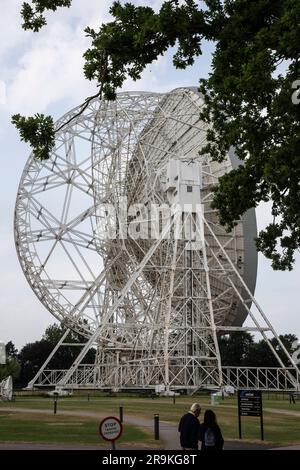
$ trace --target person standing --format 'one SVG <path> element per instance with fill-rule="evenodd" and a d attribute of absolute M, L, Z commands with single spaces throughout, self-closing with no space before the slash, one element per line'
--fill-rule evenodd
<path fill-rule="evenodd" d="M 204 416 L 204 422 L 200 425 L 199 440 L 202 441 L 201 450 L 223 450 L 224 440 L 220 428 L 217 423 L 216 414 L 211 410 L 206 410 Z"/>
<path fill-rule="evenodd" d="M 292 404 L 290 403 L 294 404 L 296 403 L 295 399 L 294 394 L 293 392 L 290 392 L 289 397 L 289 403 Z"/>
<path fill-rule="evenodd" d="M 183 450 L 198 450 L 198 444 L 200 427 L 200 423 L 198 418 L 201 412 L 201 407 L 199 403 L 194 403 L 191 407 L 189 412 L 183 415 L 180 420 L 178 428 L 180 435 L 180 443 Z"/>

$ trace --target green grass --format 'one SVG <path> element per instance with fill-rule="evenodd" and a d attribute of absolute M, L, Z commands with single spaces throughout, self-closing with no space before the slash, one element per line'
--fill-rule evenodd
<path fill-rule="evenodd" d="M 58 444 L 72 444 L 110 446 L 110 444 L 105 442 L 100 438 L 98 430 L 100 420 L 87 418 L 54 415 L 4 412 L 0 412 L 0 434 L 2 442 L 33 442 Z M 145 446 L 157 446 L 157 441 L 154 441 L 147 431 L 127 424 L 125 425 L 121 438 L 118 440 L 118 444 L 137 444 L 141 443 Z"/>
<path fill-rule="evenodd" d="M 202 408 L 202 416 L 205 409 L 211 408 L 209 396 L 205 395 L 192 397 L 184 396 L 176 397 L 175 405 L 172 398 L 162 397 L 153 399 L 133 397 L 121 395 L 115 397 L 91 396 L 89 402 L 87 396 L 76 396 L 58 399 L 58 418 L 59 410 L 96 412 L 100 415 L 119 415 L 119 406 L 124 406 L 124 420 L 129 415 L 147 418 L 153 420 L 153 415 L 158 413 L 161 421 L 166 421 L 177 424 L 182 414 L 188 410 L 192 402 L 200 401 Z M 265 409 L 270 408 L 295 411 L 299 411 L 299 404 L 290 406 L 288 400 L 268 399 L 264 395 L 264 415 L 265 441 L 277 445 L 286 445 L 300 443 L 300 417 L 289 416 L 269 412 Z M 237 408 L 237 398 L 227 398 L 219 405 L 214 408 L 225 439 L 238 439 Z M 7 407 L 42 409 L 53 410 L 53 400 L 48 397 L 17 397 L 17 401 L 11 404 L 3 404 Z M 257 442 L 260 438 L 260 422 L 258 417 L 243 417 L 242 420 L 243 438 Z M 143 438 L 136 441 L 142 442 Z M 65 416 L 60 418 L 64 420 Z"/>
<path fill-rule="evenodd" d="M 295 411 L 300 412 L 300 404 L 299 400 L 295 403 L 297 404 L 289 404 L 289 402 L 288 401 L 268 400 L 264 400 L 264 407 L 267 408 L 281 409 L 282 410 Z"/>
<path fill-rule="evenodd" d="M 287 416 L 264 411 L 264 431 L 266 443 L 271 443 L 275 445 L 286 445 L 295 444 L 300 442 L 300 421 L 299 417 Z M 221 428 L 225 437 L 235 439 L 238 437 L 238 426 L 237 411 L 236 407 L 232 408 L 228 406 L 224 406 L 220 405 L 218 409 L 216 406 L 216 411 Z M 258 441 L 260 438 L 260 418 L 256 417 L 242 417 L 242 432 L 245 439 Z"/>

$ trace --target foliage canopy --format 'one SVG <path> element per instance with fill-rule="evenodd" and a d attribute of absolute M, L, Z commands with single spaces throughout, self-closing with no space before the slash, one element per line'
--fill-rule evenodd
<path fill-rule="evenodd" d="M 158 12 L 147 6 L 136 6 L 129 3 L 113 2 L 110 11 L 114 20 L 100 26 L 98 31 L 88 27 L 85 32 L 91 38 L 91 47 L 84 53 L 85 61 L 84 70 L 87 80 L 95 80 L 100 89 L 98 95 L 112 100 L 128 76 L 137 81 L 145 68 L 171 47 L 175 47 L 173 62 L 175 67 L 184 69 L 194 63 L 194 59 L 202 53 L 201 47 L 203 40 L 214 41 L 215 49 L 212 59 L 212 70 L 208 79 L 200 79 L 200 89 L 206 101 L 201 113 L 202 119 L 209 124 L 207 143 L 201 153 L 209 153 L 214 160 L 221 161 L 232 146 L 243 164 L 220 178 L 219 183 L 214 189 L 214 207 L 218 209 L 221 222 L 229 231 L 248 209 L 256 206 L 262 201 L 271 203 L 273 220 L 258 236 L 257 248 L 272 261 L 273 269 L 292 269 L 295 251 L 300 247 L 300 105 L 292 101 L 293 83 L 300 78 L 300 0 L 207 0 L 200 2 L 171 0 L 163 2 Z M 37 158 L 48 158 L 54 142 L 55 129 L 50 117 L 39 115 L 27 119 L 17 115 L 12 118 L 23 139 L 30 142 Z M 25 2 L 22 8 L 23 28 L 37 31 L 46 24 L 45 11 L 70 6 L 72 0 L 32 0 L 31 5 Z"/>

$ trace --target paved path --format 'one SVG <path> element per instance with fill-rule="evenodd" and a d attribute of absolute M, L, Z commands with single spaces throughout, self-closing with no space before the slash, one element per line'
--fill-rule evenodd
<path fill-rule="evenodd" d="M 0 449 L 49 449 L 72 449 L 84 450 L 105 449 L 111 448 L 106 446 L 86 446 L 80 445 L 28 443 L 0 443 Z M 160 421 L 160 437 L 163 442 L 165 450 L 181 450 L 179 442 L 179 435 L 175 424 L 163 421 Z M 273 448 L 269 445 L 236 440 L 225 442 L 224 450 L 248 450 L 263 449 L 267 450 Z M 127 415 L 125 420 L 128 424 L 147 429 L 153 432 L 154 424 L 152 420 Z M 75 411 L 59 410 L 57 414 L 67 416 L 88 417 L 100 420 L 107 415 L 102 413 L 83 411 Z M 1 407 L 0 411 L 18 413 L 25 413 L 49 415 L 54 415 L 52 410 L 5 407 Z M 268 409 L 268 411 L 296 416 L 300 415 L 300 412 L 286 410 Z M 283 447 L 282 449 L 295 449 L 299 450 L 300 446 Z M 137 449 L 137 447 L 131 446 L 130 449 Z M 124 447 L 120 446 L 120 448 L 129 449 L 129 447 Z"/>

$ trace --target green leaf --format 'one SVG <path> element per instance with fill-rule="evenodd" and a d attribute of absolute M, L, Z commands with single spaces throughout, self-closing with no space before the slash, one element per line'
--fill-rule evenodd
<path fill-rule="evenodd" d="M 55 135 L 53 118 L 50 116 L 46 116 L 42 114 L 37 114 L 32 117 L 25 117 L 18 114 L 12 116 L 12 122 L 19 131 L 22 140 L 29 143 L 33 150 L 33 154 L 36 159 L 41 160 L 49 159 L 51 151 L 55 144 Z"/>

